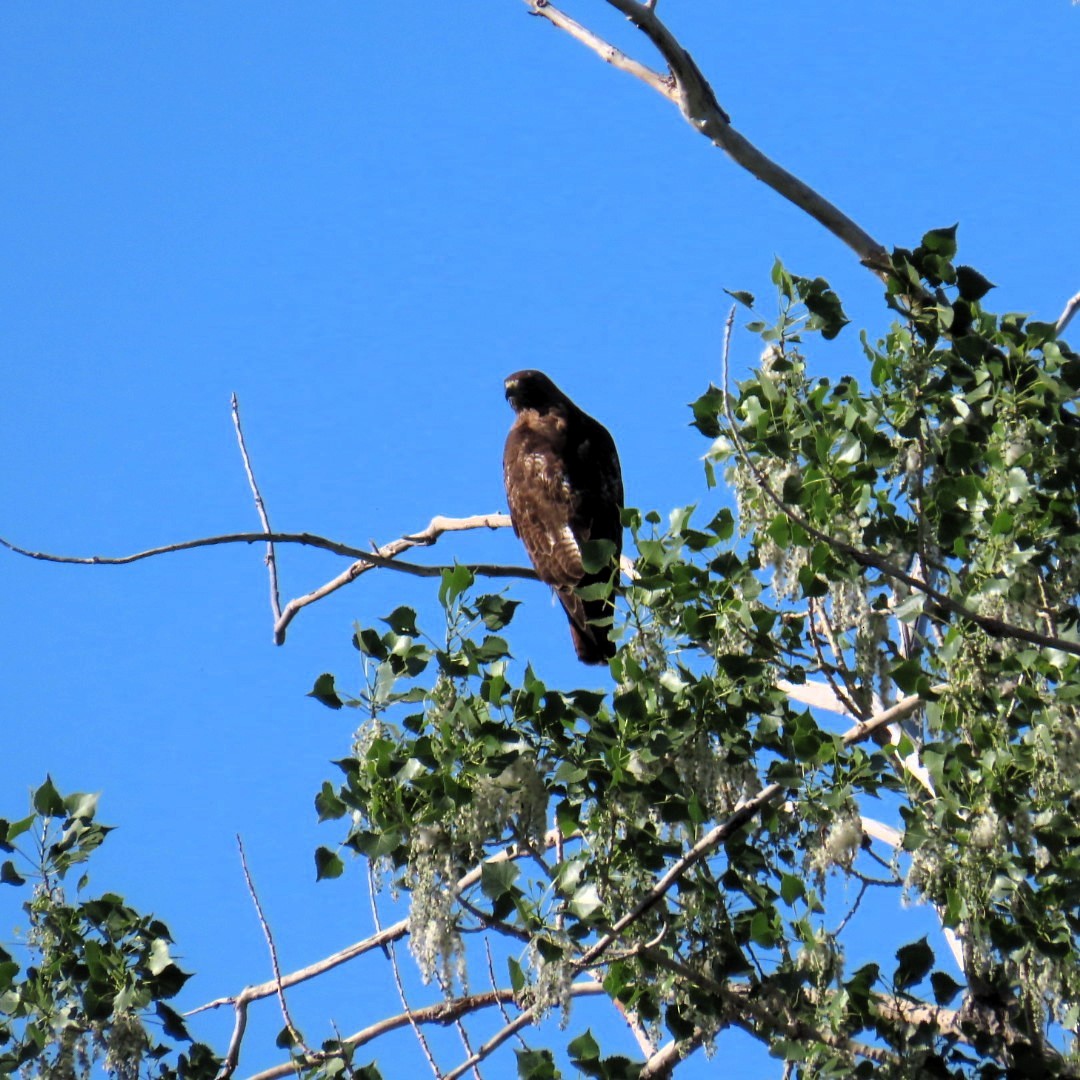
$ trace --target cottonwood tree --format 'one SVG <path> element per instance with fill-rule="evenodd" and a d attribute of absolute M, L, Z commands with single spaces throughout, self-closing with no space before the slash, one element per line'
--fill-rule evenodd
<path fill-rule="evenodd" d="M 551 1012 L 569 1018 L 563 1047 L 513 1043 L 519 1076 L 557 1077 L 564 1050 L 579 1074 L 600 1077 L 667 1077 L 689 1056 L 716 1051 L 735 1027 L 762 1043 L 789 1076 L 1076 1076 L 1079 984 L 1077 812 L 1080 580 L 1080 358 L 1062 339 L 1080 296 L 1052 323 L 988 310 L 989 279 L 957 260 L 956 228 L 931 229 L 914 246 L 889 250 L 737 134 L 695 63 L 647 3 L 611 0 L 658 48 L 668 72 L 646 68 L 542 0 L 531 10 L 671 100 L 695 129 L 842 239 L 882 283 L 883 318 L 857 337 L 828 282 L 774 266 L 775 297 L 731 296 L 752 312 L 746 335 L 727 323 L 722 370 L 691 407 L 705 462 L 700 502 L 670 514 L 625 512 L 636 555 L 620 587 L 619 648 L 608 693 L 548 685 L 509 659 L 516 601 L 481 581 L 529 574 L 518 567 L 406 564 L 399 555 L 463 527 L 505 527 L 505 517 L 443 520 L 372 554 L 307 535 L 273 534 L 256 488 L 264 531 L 172 545 L 129 560 L 207 543 L 268 540 L 277 641 L 300 610 L 373 568 L 432 575 L 443 618 L 435 627 L 404 606 L 356 629 L 364 685 L 320 675 L 311 693 L 329 707 L 356 709 L 355 737 L 315 800 L 337 837 L 315 853 L 321 877 L 364 874 L 399 897 L 403 917 L 331 957 L 210 1003 L 236 1012 L 234 1038 L 216 1053 L 188 1040 L 183 1020 L 167 1003 L 185 979 L 170 957 L 168 928 L 109 894 L 87 901 L 65 874 L 105 838 L 92 801 L 42 785 L 30 816 L 0 825 L 0 846 L 28 857 L 36 879 L 12 856 L 1 880 L 28 889 L 30 966 L 0 953 L 0 1066 L 34 1075 L 72 1075 L 97 1052 L 123 1077 L 156 1062 L 167 1076 L 231 1076 L 239 1067 L 248 1010 L 277 1001 L 283 1015 L 282 1064 L 257 1076 L 379 1076 L 378 1038 L 404 1026 L 459 1025 L 465 1048 L 446 1080 L 477 1070 L 489 1057 L 507 1075 L 511 1041 Z M 342 964 L 400 964 L 400 940 L 442 999 L 374 1019 L 352 1034 L 299 1032 L 287 1011 L 293 989 Z M 355 559 L 339 577 L 282 608 L 278 602 L 274 543 L 323 545 Z M 610 1046 L 576 1024 L 575 999 L 604 997 L 628 1024 L 634 1041 Z M 857 926 L 891 910 L 890 944 L 870 963 L 848 963 L 844 947 Z M 847 374 L 834 381 L 817 374 L 824 341 L 846 342 Z M 901 900 L 932 912 L 941 933 L 905 935 Z M 145 1022 L 152 1012 L 184 1053 L 177 1058 Z M 760 356 L 747 379 L 731 382 L 728 366 Z M 735 513 L 714 489 L 734 491 Z"/>

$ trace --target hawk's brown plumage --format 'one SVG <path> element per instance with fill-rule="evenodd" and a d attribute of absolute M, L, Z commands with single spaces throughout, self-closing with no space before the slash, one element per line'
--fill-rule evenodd
<path fill-rule="evenodd" d="M 512 522 L 541 580 L 553 586 L 567 614 L 577 655 L 585 663 L 603 663 L 614 655 L 615 647 L 608 635 L 615 601 L 610 597 L 588 600 L 577 595 L 574 588 L 609 580 L 621 554 L 623 491 L 620 466 L 613 438 L 601 424 L 581 410 L 542 372 L 528 370 L 515 373 L 505 380 L 506 397 L 517 415 L 506 440 L 504 455 L 504 479 Z M 612 567 L 586 574 L 582 561 L 582 545 L 589 540 L 608 540 L 616 546 Z"/>

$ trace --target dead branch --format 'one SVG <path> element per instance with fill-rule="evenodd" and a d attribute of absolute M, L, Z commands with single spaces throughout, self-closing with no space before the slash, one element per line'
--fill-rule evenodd
<path fill-rule="evenodd" d="M 406 565 L 395 559 L 402 552 L 417 546 L 431 546 L 446 532 L 483 528 L 498 529 L 512 526 L 509 515 L 497 513 L 463 518 L 433 517 L 425 529 L 402 537 L 378 548 L 374 552 L 352 551 L 357 561 L 331 581 L 310 593 L 289 602 L 274 627 L 274 642 L 279 645 L 284 643 L 286 629 L 299 610 L 343 587 L 374 566 L 400 567 Z M 469 565 L 469 569 L 478 576 L 517 577 L 536 580 L 536 571 L 526 567 L 513 568 L 484 565 Z M 421 576 L 436 576 L 449 568 L 441 567 L 434 573 L 427 573 L 428 567 Z"/>
<path fill-rule="evenodd" d="M 881 275 L 888 270 L 888 256 L 885 248 L 833 204 L 761 152 L 732 126 L 728 115 L 719 104 L 711 87 L 693 59 L 656 14 L 655 5 L 634 0 L 607 0 L 650 39 L 668 65 L 671 75 L 667 79 L 646 66 L 631 60 L 614 47 L 580 25 L 545 0 L 524 0 L 533 14 L 541 16 L 592 50 L 606 62 L 633 75 L 677 105 L 687 121 L 747 171 L 816 220 L 854 251 L 862 263 Z"/>
<path fill-rule="evenodd" d="M 272 531 L 265 505 L 254 474 L 244 437 L 240 419 L 238 396 L 234 392 L 231 396 L 231 409 L 234 426 L 245 470 L 254 498 L 257 512 L 265 533 L 270 534 Z M 271 608 L 276 622 L 281 617 L 280 598 L 275 554 L 273 542 L 269 541 L 265 561 L 269 575 Z"/>
<path fill-rule="evenodd" d="M 294 1044 L 300 1045 L 306 1053 L 308 1049 L 304 1043 L 291 1017 L 282 984 L 280 967 L 274 938 L 256 891 L 249 869 L 241 837 L 237 834 L 237 841 L 245 883 L 256 910 L 257 916 L 269 949 L 273 975 L 283 1019 Z M 235 1067 L 236 1058 L 232 1058 Z M 233 1049 L 230 1045 L 230 1054 Z M 238 1055 L 239 1045 L 236 1049 Z"/>
<path fill-rule="evenodd" d="M 463 1016 L 499 1004 L 513 1003 L 516 999 L 513 989 L 501 988 L 441 1002 L 383 1019 L 342 1040 L 343 1047 L 356 1048 L 371 1042 L 388 1032 L 405 1027 L 410 1023 L 448 1025 Z M 290 1061 L 252 1075 L 248 1080 L 278 1080 L 282 1077 L 295 1075 L 297 1062 Z M 602 985 L 594 980 L 582 980 L 571 985 L 569 989 L 571 996 L 599 995 L 605 992 Z M 484 1047 L 471 1056 L 468 1064 L 445 1075 L 445 1080 L 460 1076 L 489 1054 L 495 1047 L 485 1051 Z M 311 1067 L 340 1056 L 333 1050 L 315 1052 L 299 1063 L 303 1066 Z M 519 1016 L 512 1023 L 522 1027 Z"/>
<path fill-rule="evenodd" d="M 274 639 L 276 644 L 283 644 L 287 627 L 299 610 L 346 585 L 368 570 L 377 567 L 420 577 L 437 577 L 453 567 L 442 565 L 425 565 L 406 562 L 395 557 L 400 553 L 414 547 L 432 546 L 444 533 L 483 528 L 496 529 L 511 526 L 509 515 L 496 513 L 462 518 L 435 516 L 423 530 L 404 536 L 373 551 L 366 551 L 310 533 L 236 533 L 179 542 L 121 556 L 68 556 L 29 550 L 0 537 L 0 544 L 16 554 L 41 561 L 81 565 L 124 565 L 170 553 L 233 543 L 299 544 L 329 551 L 356 560 L 347 570 L 313 592 L 288 602 L 275 624 Z M 482 577 L 537 580 L 536 572 L 532 568 L 484 564 L 465 564 L 474 575 Z"/>

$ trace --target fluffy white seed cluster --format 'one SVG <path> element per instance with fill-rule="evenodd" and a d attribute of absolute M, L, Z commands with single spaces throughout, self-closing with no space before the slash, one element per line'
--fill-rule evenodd
<path fill-rule="evenodd" d="M 467 845 L 474 858 L 482 858 L 487 844 L 501 837 L 513 823 L 518 833 L 533 843 L 542 843 L 546 825 L 548 798 L 542 772 L 532 751 L 523 751 L 498 776 L 477 778 L 471 800 L 458 811 L 452 827 L 457 843 Z"/>
<path fill-rule="evenodd" d="M 448 855 L 437 846 L 417 850 L 415 845 L 411 851 L 406 880 L 411 896 L 409 920 L 409 945 L 424 981 L 428 982 L 437 970 L 444 985 L 454 985 L 456 978 L 463 978 L 465 959 L 463 946 L 455 917 L 453 897 L 448 886 L 454 880 L 454 868 Z"/>
<path fill-rule="evenodd" d="M 809 862 L 810 868 L 820 874 L 833 867 L 837 867 L 843 870 L 850 869 L 861 847 L 864 835 L 860 817 L 856 810 L 850 809 L 836 818 L 827 829 L 823 843 L 812 852 Z"/>

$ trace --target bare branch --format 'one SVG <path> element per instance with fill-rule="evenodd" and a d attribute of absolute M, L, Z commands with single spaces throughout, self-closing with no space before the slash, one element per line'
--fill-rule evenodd
<path fill-rule="evenodd" d="M 249 869 L 241 837 L 238 833 L 236 837 L 244 877 L 247 889 L 255 907 L 258 919 L 268 945 L 276 989 L 284 1022 L 294 1043 L 301 1046 L 307 1052 L 307 1048 L 291 1017 L 282 985 L 280 968 L 274 938 L 258 897 Z"/>
<path fill-rule="evenodd" d="M 272 531 L 265 505 L 253 472 L 242 429 L 237 396 L 234 392 L 231 396 L 231 409 L 234 426 L 245 470 L 264 532 L 268 534 Z M 265 559 L 269 575 L 271 607 L 276 622 L 281 617 L 280 596 L 274 547 L 272 541 L 267 543 L 267 551 Z"/>
<path fill-rule="evenodd" d="M 784 680 L 778 680 L 776 684 L 790 699 L 809 706 L 841 714 L 852 719 L 856 718 L 834 692 L 830 685 L 810 679 L 800 685 Z"/>
<path fill-rule="evenodd" d="M 374 552 L 360 549 L 310 533 L 282 533 L 242 532 L 178 542 L 123 556 L 68 556 L 28 550 L 0 537 L 0 544 L 15 553 L 32 559 L 56 563 L 83 565 L 124 565 L 165 554 L 224 544 L 265 542 L 288 543 L 313 547 L 356 559 L 370 566 L 377 566 L 423 577 L 437 577 L 448 567 L 406 563 L 379 552 L 399 544 L 398 551 L 417 546 L 429 546 L 433 540 L 405 537 Z M 510 525 L 509 515 L 493 514 L 460 519 L 435 518 L 432 523 L 449 523 L 438 532 L 480 528 L 496 529 Z M 480 565 L 468 567 L 479 576 L 537 578 L 532 568 Z M 419 536 L 424 537 L 429 530 L 424 530 Z"/>
<path fill-rule="evenodd" d="M 530 3 L 534 14 L 545 18 L 593 51 L 611 66 L 628 73 L 639 79 L 674 103 L 678 104 L 678 96 L 671 80 L 629 57 L 620 50 L 604 41 L 569 16 L 542 0 Z"/>
<path fill-rule="evenodd" d="M 364 939 L 306 967 L 281 977 L 280 986 L 285 989 L 314 978 L 332 969 L 375 949 L 385 949 L 389 942 L 398 940 L 408 933 L 410 921 L 406 918 Z M 242 1000 L 248 1002 L 271 996 L 277 992 L 279 980 L 271 980 L 263 983 L 247 987 L 237 995 L 216 999 L 183 1014 L 187 1016 L 225 1006 L 235 1005 Z M 495 864 L 524 857 L 531 853 L 515 845 L 496 853 L 468 872 L 452 886 L 453 893 L 458 894 L 481 880 L 483 864 Z M 545 836 L 545 844 L 550 847 L 555 846 L 557 830 L 550 830 Z"/>
<path fill-rule="evenodd" d="M 654 3 L 640 3 L 635 0 L 607 0 L 647 35 L 669 66 L 672 80 L 665 79 L 650 68 L 632 61 L 615 62 L 624 54 L 578 24 L 545 0 L 524 0 L 531 11 L 567 32 L 607 62 L 635 76 L 676 104 L 687 121 L 746 170 L 816 220 L 854 251 L 861 261 L 880 275 L 888 268 L 888 256 L 885 248 L 833 204 L 761 152 L 732 126 L 728 115 L 719 104 L 712 89 L 693 59 L 657 16 Z"/>
<path fill-rule="evenodd" d="M 432 545 L 446 532 L 483 528 L 494 529 L 508 527 L 512 524 L 508 514 L 489 514 L 460 519 L 437 516 L 432 519 L 426 528 L 416 533 L 404 536 L 380 547 L 375 552 L 351 551 L 358 561 L 336 577 L 311 593 L 288 602 L 274 629 L 275 644 L 284 644 L 286 628 L 301 609 L 350 583 L 373 566 L 396 568 L 416 565 L 403 563 L 394 558 L 400 553 L 413 547 Z M 469 569 L 478 576 L 515 577 L 536 580 L 536 572 L 531 568 L 513 568 L 484 565 L 469 565 Z M 447 567 L 432 568 L 422 567 L 422 576 L 439 576 Z"/>
<path fill-rule="evenodd" d="M 705 1034 L 699 1029 L 695 1029 L 694 1033 L 686 1039 L 670 1041 L 650 1056 L 638 1075 L 641 1080 L 664 1080 L 671 1075 L 677 1065 L 701 1045 Z"/>
<path fill-rule="evenodd" d="M 511 526 L 509 515 L 497 513 L 462 518 L 435 516 L 424 529 L 391 542 L 373 551 L 366 551 L 310 533 L 236 533 L 179 542 L 117 557 L 97 556 L 67 556 L 24 549 L 1 537 L 0 544 L 17 554 L 40 561 L 84 565 L 123 565 L 170 553 L 224 544 L 261 542 L 310 546 L 352 558 L 356 561 L 338 576 L 312 592 L 289 602 L 275 622 L 274 639 L 276 644 L 284 644 L 286 627 L 301 609 L 348 584 L 375 566 L 420 577 L 437 577 L 452 567 L 441 565 L 425 565 L 406 562 L 395 557 L 410 548 L 432 546 L 444 533 L 484 528 L 495 529 Z M 466 564 L 475 576 L 537 580 L 534 568 L 483 564 Z"/>
<path fill-rule="evenodd" d="M 1061 336 L 1072 319 L 1080 308 L 1080 292 L 1077 292 L 1067 303 L 1063 311 L 1056 324 L 1056 332 L 1057 336 Z"/>
<path fill-rule="evenodd" d="M 513 989 L 501 988 L 496 990 L 470 995 L 412 1010 L 411 1014 L 402 1013 L 379 1021 L 342 1040 L 343 1046 L 353 1048 L 364 1045 L 391 1031 L 406 1027 L 409 1023 L 446 1025 L 465 1015 L 502 1003 L 512 1003 L 516 1000 Z M 297 1062 L 290 1061 L 252 1075 L 248 1080 L 278 1080 L 282 1077 L 295 1075 Z M 597 995 L 605 993 L 602 985 L 594 980 L 582 980 L 571 985 L 568 992 L 573 996 Z M 463 1066 L 445 1075 L 444 1080 L 451 1080 L 462 1075 L 496 1048 L 496 1045 L 485 1051 L 486 1044 Z M 340 1056 L 332 1050 L 312 1053 L 301 1065 L 313 1066 Z M 512 1023 L 518 1028 L 524 1026 L 517 1017 Z"/>
<path fill-rule="evenodd" d="M 408 1001 L 399 969 L 394 942 L 392 940 L 388 942 L 386 953 L 390 963 L 396 988 L 406 1017 L 436 1080 L 440 1080 L 441 1071 L 435 1061 L 427 1041 L 416 1020 Z M 377 932 L 382 930 L 375 892 L 372 864 L 369 860 L 367 868 L 367 879 L 370 902 L 374 924 Z"/>

